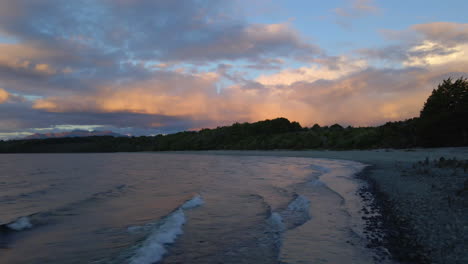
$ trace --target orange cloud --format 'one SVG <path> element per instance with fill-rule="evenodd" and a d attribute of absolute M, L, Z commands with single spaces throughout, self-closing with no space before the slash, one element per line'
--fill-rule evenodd
<path fill-rule="evenodd" d="M 62 69 L 58 69 L 49 63 L 43 62 L 53 60 L 59 57 L 69 56 L 60 51 L 56 51 L 35 47 L 25 44 L 18 43 L 16 44 L 8 44 L 0 43 L 0 67 L 11 69 L 17 71 L 21 71 L 41 75 L 53 75 L 59 72 L 64 73 L 70 73 L 73 71 L 68 66 Z"/>
<path fill-rule="evenodd" d="M 6 102 L 9 98 L 10 97 L 8 92 L 3 89 L 0 88 L 0 104 Z"/>
<path fill-rule="evenodd" d="M 33 108 L 54 112 L 81 111 L 90 112 L 94 111 L 101 112 L 127 112 L 134 113 L 179 116 L 211 115 L 209 98 L 216 94 L 216 88 L 214 85 L 218 79 L 217 73 L 209 73 L 189 75 L 181 73 L 172 73 L 169 79 L 163 80 L 156 78 L 149 81 L 142 81 L 123 86 L 111 86 L 101 87 L 95 92 L 91 94 L 79 95 L 41 99 L 35 101 Z"/>
<path fill-rule="evenodd" d="M 34 68 L 34 69 L 36 72 L 48 75 L 52 75 L 56 73 L 56 70 L 51 67 L 50 65 L 46 64 L 36 64 Z"/>
<path fill-rule="evenodd" d="M 262 75 L 257 78 L 258 82 L 265 85 L 290 85 L 296 82 L 314 82 L 318 80 L 333 80 L 367 68 L 367 62 L 363 60 L 352 60 L 343 56 L 339 58 L 340 61 L 337 69 L 330 69 L 329 67 L 316 65 L 302 67 L 295 69 L 286 69 L 276 73 L 268 75 Z"/>
<path fill-rule="evenodd" d="M 95 93 L 63 97 L 47 98 L 36 101 L 33 108 L 53 112 L 89 112 L 112 113 L 123 112 L 178 117 L 196 121 L 210 121 L 214 126 L 237 121 L 255 121 L 283 116 L 309 126 L 315 123 L 324 124 L 340 123 L 346 125 L 374 125 L 418 116 L 421 107 L 433 88 L 444 78 L 454 72 L 468 72 L 468 64 L 453 64 L 436 65 L 423 69 L 414 68 L 397 70 L 385 69 L 380 70 L 371 68 L 351 73 L 336 79 L 324 81 L 298 82 L 282 85 L 234 85 L 224 88 L 218 93 L 216 87 L 219 77 L 216 73 L 194 74 L 173 74 L 170 79 L 156 78 L 149 81 L 131 83 L 124 86 L 110 86 L 102 87 Z M 149 122 L 148 126 L 155 126 Z"/>

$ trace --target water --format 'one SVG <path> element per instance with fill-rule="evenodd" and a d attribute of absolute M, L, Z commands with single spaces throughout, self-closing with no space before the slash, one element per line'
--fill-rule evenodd
<path fill-rule="evenodd" d="M 374 252 L 366 249 L 360 210 L 363 204 L 355 192 L 361 183 L 352 176 L 364 166 L 357 162 L 302 158 L 143 153 L 119 153 L 115 154 L 50 154 L 2 155 L 0 161 L 0 263 L 130 263 L 134 264 L 159 263 L 373 263 Z"/>

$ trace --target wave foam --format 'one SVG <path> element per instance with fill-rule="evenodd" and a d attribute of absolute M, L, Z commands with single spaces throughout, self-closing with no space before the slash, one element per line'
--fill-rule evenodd
<path fill-rule="evenodd" d="M 325 173 L 329 173 L 331 170 L 330 168 L 323 166 L 315 164 L 312 164 L 307 167 L 314 170 L 315 170 L 323 174 Z"/>
<path fill-rule="evenodd" d="M 269 224 L 273 227 L 274 231 L 281 232 L 282 232 L 286 229 L 284 224 L 283 219 L 279 213 L 275 212 L 273 212 L 269 218 L 268 221 Z"/>
<path fill-rule="evenodd" d="M 299 195 L 288 205 L 287 209 L 289 210 L 303 212 L 309 212 L 310 201 L 308 199 L 301 195 Z"/>
<path fill-rule="evenodd" d="M 184 203 L 180 208 L 185 210 L 186 209 L 191 209 L 200 206 L 204 204 L 204 202 L 200 195 L 196 195 L 196 196 L 189 200 Z"/>
<path fill-rule="evenodd" d="M 183 209 L 178 209 L 167 217 L 162 224 L 157 227 L 147 238 L 144 242 L 142 246 L 136 251 L 134 257 L 131 259 L 130 264 L 148 264 L 157 262 L 161 260 L 163 256 L 167 251 L 164 245 L 166 244 L 173 243 L 178 236 L 183 233 L 182 227 L 186 220 L 185 215 L 182 210 Z"/>
<path fill-rule="evenodd" d="M 296 195 L 296 197 L 290 202 L 286 208 L 282 210 L 277 213 L 280 218 L 283 229 L 280 231 L 284 231 L 288 229 L 292 229 L 301 225 L 310 220 L 310 215 L 309 211 L 310 205 L 310 201 L 305 197 L 300 195 Z M 272 217 L 277 217 L 273 215 L 276 213 L 272 213 Z"/>
<path fill-rule="evenodd" d="M 156 224 L 150 234 L 143 243 L 135 252 L 134 256 L 130 259 L 130 264 L 151 264 L 160 261 L 167 252 L 165 245 L 174 243 L 178 236 L 182 234 L 183 230 L 182 228 L 186 221 L 184 210 L 195 208 L 204 204 L 203 199 L 198 195 L 187 201 L 174 211 Z"/>
<path fill-rule="evenodd" d="M 269 234 L 271 239 L 274 243 L 277 250 L 279 252 L 282 246 L 282 241 L 283 233 L 288 230 L 295 228 L 307 222 L 310 218 L 309 212 L 310 202 L 306 197 L 296 194 L 294 199 L 289 203 L 287 207 L 282 210 L 278 212 L 272 212 L 270 216 L 267 220 L 267 223 L 270 230 Z"/>
<path fill-rule="evenodd" d="M 13 222 L 6 225 L 9 228 L 16 231 L 20 231 L 26 229 L 32 228 L 33 226 L 29 218 L 30 217 L 24 216 L 19 218 Z"/>

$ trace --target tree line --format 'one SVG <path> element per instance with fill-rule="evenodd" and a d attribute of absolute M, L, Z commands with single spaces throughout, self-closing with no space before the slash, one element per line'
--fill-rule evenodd
<path fill-rule="evenodd" d="M 297 122 L 291 122 L 285 118 L 279 118 L 251 123 L 236 123 L 232 125 L 197 131 L 188 131 L 165 135 L 133 137 L 119 137 L 101 136 L 74 138 L 59 138 L 0 141 L 0 153 L 37 153 L 82 152 L 123 152 L 148 151 L 203 150 L 262 150 L 285 149 L 334 149 L 338 150 L 355 149 L 390 148 L 439 147 L 468 146 L 468 80 L 464 78 L 454 80 L 450 78 L 445 80 L 434 90 L 425 103 L 419 117 L 397 122 L 389 122 L 381 126 L 373 127 L 343 127 L 339 125 L 303 127 Z"/>

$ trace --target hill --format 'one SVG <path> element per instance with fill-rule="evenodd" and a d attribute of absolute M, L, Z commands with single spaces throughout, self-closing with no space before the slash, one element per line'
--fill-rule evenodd
<path fill-rule="evenodd" d="M 28 136 L 23 139 L 37 139 L 56 138 L 77 137 L 103 136 L 124 137 L 126 136 L 110 131 L 94 131 L 78 130 L 74 130 L 72 131 L 62 132 L 40 133 L 36 133 Z"/>

